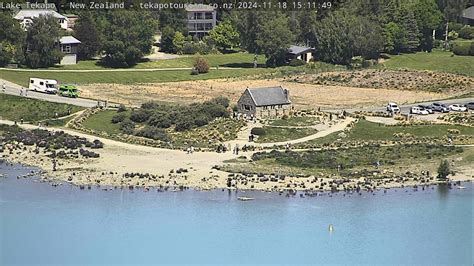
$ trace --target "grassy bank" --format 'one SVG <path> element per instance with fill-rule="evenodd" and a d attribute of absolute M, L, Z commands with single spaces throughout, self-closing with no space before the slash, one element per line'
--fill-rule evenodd
<path fill-rule="evenodd" d="M 396 140 L 397 138 L 394 134 L 401 133 L 410 135 L 415 138 L 428 137 L 441 138 L 450 134 L 447 130 L 459 130 L 461 135 L 474 135 L 474 127 L 463 126 L 459 125 L 423 125 L 401 126 L 389 126 L 364 120 L 360 120 L 348 134 L 343 138 L 339 135 L 342 132 L 335 132 L 324 137 L 312 140 L 303 144 L 313 144 L 315 145 L 330 144 L 337 141 L 365 141 Z"/>
<path fill-rule="evenodd" d="M 249 171 L 254 167 L 262 172 L 262 169 L 268 169 L 267 174 L 281 167 L 286 167 L 292 170 L 294 174 L 308 174 L 317 172 L 332 173 L 338 173 L 342 176 L 357 176 L 370 169 L 375 170 L 392 169 L 404 169 L 411 166 L 419 164 L 437 163 L 441 159 L 454 155 L 459 155 L 463 153 L 465 149 L 458 147 L 437 145 L 427 145 L 422 144 L 409 146 L 403 145 L 399 145 L 388 147 L 365 147 L 320 151 L 307 151 L 303 152 L 287 151 L 283 152 L 277 151 L 256 153 L 252 157 L 253 165 L 249 165 Z"/>
<path fill-rule="evenodd" d="M 83 109 L 83 108 L 67 104 L 55 103 L 39 100 L 4 94 L 0 94 L 0 118 L 13 121 L 19 121 L 22 119 L 29 122 L 35 122 L 55 118 L 55 114 L 57 113 L 59 117 L 65 116 L 71 113 L 77 112 Z"/>
<path fill-rule="evenodd" d="M 100 83 L 130 84 L 143 83 L 151 83 L 168 82 L 192 80 L 198 80 L 243 77 L 252 76 L 272 72 L 272 69 L 260 68 L 256 69 L 252 69 L 212 70 L 208 73 L 196 75 L 191 75 L 189 70 L 144 71 L 128 71 L 86 72 L 65 72 L 43 71 L 26 71 L 0 70 L 0 78 L 4 79 L 23 86 L 27 86 L 29 78 L 32 77 L 55 79 L 63 83 L 85 84 Z"/>
<path fill-rule="evenodd" d="M 383 63 L 383 66 L 390 69 L 402 69 L 425 70 L 440 72 L 445 72 L 465 75 L 474 76 L 474 56 L 457 56 L 452 54 L 452 52 L 438 51 L 434 51 L 430 53 L 421 52 L 410 54 L 405 54 L 394 56 Z"/>

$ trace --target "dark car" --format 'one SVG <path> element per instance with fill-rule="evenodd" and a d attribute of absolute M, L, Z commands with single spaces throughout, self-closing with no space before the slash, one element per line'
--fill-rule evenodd
<path fill-rule="evenodd" d="M 442 103 L 436 102 L 434 103 L 430 106 L 433 111 L 435 111 L 445 113 L 449 112 L 449 108 L 444 104 Z"/>
<path fill-rule="evenodd" d="M 425 110 L 430 114 L 434 113 L 433 108 L 432 110 L 431 106 L 427 105 L 419 105 L 417 106 L 423 110 Z"/>
<path fill-rule="evenodd" d="M 474 102 L 470 102 L 465 105 L 467 108 L 467 109 L 472 110 L 474 110 Z"/>

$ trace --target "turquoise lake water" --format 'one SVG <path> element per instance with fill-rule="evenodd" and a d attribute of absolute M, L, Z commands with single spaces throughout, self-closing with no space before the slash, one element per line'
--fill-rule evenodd
<path fill-rule="evenodd" d="M 383 264 L 428 265 L 473 265 L 473 183 L 463 183 L 464 189 L 433 187 L 415 192 L 411 189 L 392 189 L 385 193 L 354 195 L 337 194 L 305 198 L 296 197 L 288 198 L 274 193 L 213 191 L 158 192 L 154 190 L 149 192 L 124 190 L 106 191 L 97 188 L 83 190 L 71 185 L 53 187 L 47 183 L 34 182 L 31 178 L 19 179 L 15 177 L 31 170 L 23 167 L 0 164 L 0 173 L 6 174 L 8 178 L 0 178 L 0 265 L 74 265 L 203 264 L 280 264 L 284 265 L 359 264 L 379 265 Z M 238 201 L 236 197 L 245 195 L 257 198 L 248 202 Z M 334 224 L 334 232 L 328 232 L 328 224 Z"/>

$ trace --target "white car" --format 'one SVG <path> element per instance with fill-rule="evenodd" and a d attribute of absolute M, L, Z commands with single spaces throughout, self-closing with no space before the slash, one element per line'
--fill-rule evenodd
<path fill-rule="evenodd" d="M 400 109 L 396 103 L 390 102 L 387 105 L 387 111 L 393 113 L 399 113 L 400 111 Z"/>
<path fill-rule="evenodd" d="M 467 111 L 467 108 L 465 106 L 458 104 L 453 104 L 449 106 L 449 109 L 452 111 L 458 111 L 463 112 Z"/>
<path fill-rule="evenodd" d="M 424 115 L 428 115 L 429 113 L 428 111 L 419 107 L 411 107 L 410 112 L 412 114 Z"/>

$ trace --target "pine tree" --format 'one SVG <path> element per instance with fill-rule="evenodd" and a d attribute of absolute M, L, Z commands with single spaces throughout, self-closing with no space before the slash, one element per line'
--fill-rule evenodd
<path fill-rule="evenodd" d="M 84 12 L 79 15 L 79 18 L 74 28 L 74 35 L 77 39 L 81 41 L 81 44 L 78 48 L 78 57 L 81 59 L 90 59 L 96 56 L 100 50 L 101 46 L 101 37 L 99 32 L 94 21 L 90 12 Z"/>
<path fill-rule="evenodd" d="M 402 28 L 405 41 L 403 45 L 402 49 L 406 51 L 412 51 L 418 48 L 420 44 L 420 34 L 414 14 L 412 9 L 405 6 L 401 8 L 400 17 L 400 22 L 398 23 Z"/>
<path fill-rule="evenodd" d="M 446 179 L 449 174 L 450 174 L 450 169 L 449 162 L 446 160 L 442 160 L 438 168 L 438 178 L 442 179 Z"/>

